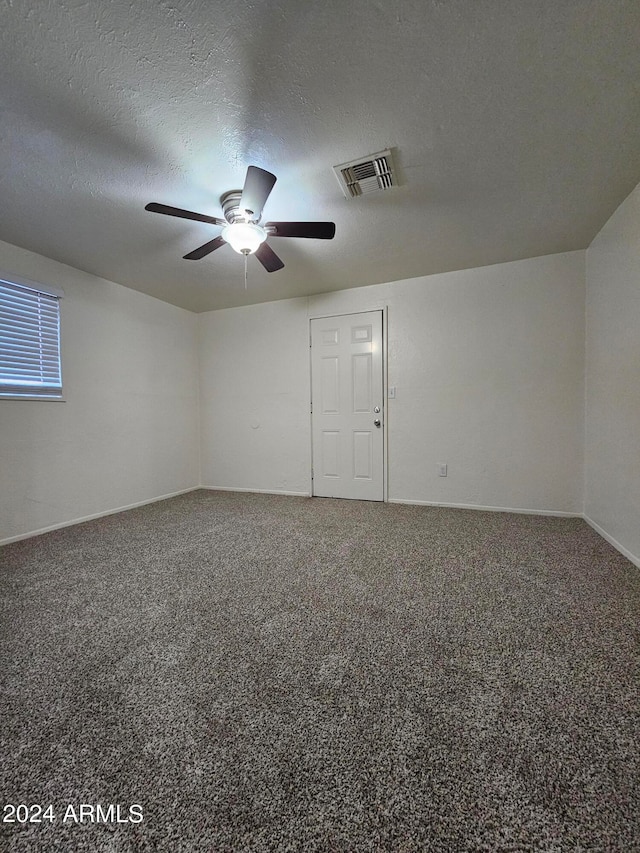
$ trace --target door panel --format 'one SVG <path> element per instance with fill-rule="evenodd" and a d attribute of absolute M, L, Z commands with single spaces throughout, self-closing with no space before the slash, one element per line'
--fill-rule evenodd
<path fill-rule="evenodd" d="M 353 460 L 354 468 L 353 473 L 354 479 L 362 479 L 369 480 L 373 478 L 372 439 L 372 435 L 370 431 L 355 431 L 353 434 Z"/>
<path fill-rule="evenodd" d="M 339 411 L 339 362 L 337 357 L 324 357 L 321 359 L 322 371 L 322 384 L 321 391 L 322 411 L 326 414 L 337 414 Z"/>
<path fill-rule="evenodd" d="M 384 497 L 383 468 L 384 428 L 383 409 L 382 311 L 311 320 L 313 495 L 382 501 Z"/>
<path fill-rule="evenodd" d="M 370 352 L 362 354 L 352 355 L 352 378 L 353 400 L 353 409 L 354 413 L 367 413 L 371 412 L 373 408 L 372 401 L 372 356 Z"/>
<path fill-rule="evenodd" d="M 323 477 L 337 478 L 339 474 L 339 433 L 335 431 L 323 430 L 321 434 L 322 448 L 320 470 Z"/>

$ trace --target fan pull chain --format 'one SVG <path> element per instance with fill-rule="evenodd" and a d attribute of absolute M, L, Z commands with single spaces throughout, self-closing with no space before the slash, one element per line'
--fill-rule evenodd
<path fill-rule="evenodd" d="M 244 280 L 245 290 L 247 290 L 247 258 L 248 256 L 245 252 L 244 257 Z"/>

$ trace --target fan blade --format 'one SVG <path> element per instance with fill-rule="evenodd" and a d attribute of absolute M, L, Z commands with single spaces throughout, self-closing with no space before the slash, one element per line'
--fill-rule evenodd
<path fill-rule="evenodd" d="M 263 208 L 270 193 L 276 181 L 276 176 L 269 172 L 254 166 L 249 166 L 247 172 L 239 206 L 240 211 L 250 211 L 252 220 L 258 220 L 262 213 Z"/>
<path fill-rule="evenodd" d="M 268 272 L 273 272 L 283 268 L 284 264 L 274 251 L 264 241 L 255 252 L 256 257 L 267 271 Z"/>
<path fill-rule="evenodd" d="M 189 260 L 197 260 L 201 259 L 223 245 L 227 242 L 220 236 L 202 245 L 183 257 Z"/>
<path fill-rule="evenodd" d="M 145 206 L 145 210 L 171 216 L 218 225 L 225 225 L 228 223 L 225 220 L 210 216 L 158 203 L 150 203 Z"/>
<path fill-rule="evenodd" d="M 264 227 L 268 229 L 275 228 L 275 232 L 269 236 L 280 237 L 295 237 L 325 239 L 333 239 L 336 227 L 334 222 L 267 222 Z"/>

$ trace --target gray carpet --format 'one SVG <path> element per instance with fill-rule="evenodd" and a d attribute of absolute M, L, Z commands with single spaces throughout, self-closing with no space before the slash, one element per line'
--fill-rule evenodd
<path fill-rule="evenodd" d="M 3 803 L 53 805 L 54 821 L 1 824 L 0 845 L 8 851 L 456 851 L 640 851 L 640 572 L 580 520 L 318 499 L 201 491 L 9 545 L 0 551 L 2 612 L 1 787 Z M 91 822 L 75 823 L 80 804 L 120 805 L 123 821 L 134 803 L 142 807 L 143 822 Z"/>

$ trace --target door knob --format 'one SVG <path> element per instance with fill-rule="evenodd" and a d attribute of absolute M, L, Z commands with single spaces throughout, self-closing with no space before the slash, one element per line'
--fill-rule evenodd
<path fill-rule="evenodd" d="M 381 420 L 378 418 L 377 417 L 374 421 L 374 425 L 379 428 L 381 425 Z"/>

